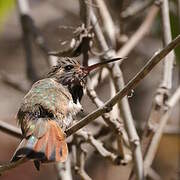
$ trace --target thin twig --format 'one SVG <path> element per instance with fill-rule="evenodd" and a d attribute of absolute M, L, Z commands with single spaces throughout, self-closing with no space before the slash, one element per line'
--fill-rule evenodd
<path fill-rule="evenodd" d="M 125 19 L 136 16 L 137 15 L 143 12 L 152 4 L 154 0 L 144 0 L 146 1 L 138 2 L 140 1 L 135 1 L 126 9 L 121 13 L 121 17 Z"/>
<path fill-rule="evenodd" d="M 135 162 L 135 166 L 137 174 L 137 178 L 139 179 L 143 179 L 143 160 L 141 150 L 140 142 L 139 137 L 135 128 L 134 121 L 132 116 L 131 111 L 127 97 L 124 97 L 120 102 L 119 107 L 122 111 L 123 118 L 124 120 L 124 124 L 127 131 L 130 142 L 131 148 L 132 148 L 133 156 Z M 111 70 L 110 68 L 114 82 L 116 90 L 116 91 L 120 91 L 124 87 L 125 83 L 123 77 L 122 72 L 119 67 L 118 64 L 115 64 Z"/>
<path fill-rule="evenodd" d="M 111 46 L 115 47 L 116 45 L 116 28 L 111 16 L 105 3 L 104 0 L 95 0 L 96 4 L 98 5 L 98 9 L 100 13 L 102 20 L 105 32 L 105 34 L 106 34 Z"/>
<path fill-rule="evenodd" d="M 162 179 L 158 173 L 157 175 L 157 173 L 154 169 L 150 168 L 148 174 L 149 177 L 153 180 L 162 180 Z"/>
<path fill-rule="evenodd" d="M 101 142 L 93 137 L 93 135 L 89 132 L 81 130 L 82 131 L 77 132 L 76 135 L 82 137 L 85 141 L 86 142 L 90 143 L 97 151 L 101 156 L 110 160 L 115 164 L 117 165 L 122 164 L 124 164 L 124 160 L 119 156 L 111 152 L 104 148 L 102 142 Z"/>
<path fill-rule="evenodd" d="M 90 0 L 79 0 L 80 8 L 80 16 L 85 25 L 86 28 L 89 28 L 90 24 L 90 11 L 92 3 L 92 1 Z"/>
<path fill-rule="evenodd" d="M 150 8 L 147 15 L 144 20 L 140 27 L 138 29 L 132 36 L 133 37 L 130 37 L 127 43 L 117 52 L 117 56 L 122 57 L 124 57 L 128 55 L 132 50 L 142 39 L 150 30 L 156 16 L 159 10 L 159 6 L 155 4 L 153 4 Z"/>
<path fill-rule="evenodd" d="M 147 124 L 143 133 L 142 140 L 142 145 L 143 155 L 145 155 L 154 133 L 155 124 L 159 124 L 159 121 L 160 119 L 163 115 L 164 114 L 165 104 L 168 98 L 170 89 L 171 89 L 172 85 L 172 72 L 174 60 L 174 52 L 172 51 L 165 57 L 163 73 L 163 78 L 160 86 L 157 90 L 156 96 L 155 96 L 151 112 Z M 172 41 L 170 24 L 169 13 L 169 9 L 168 0 L 164 0 L 161 5 L 161 10 L 163 29 L 164 29 L 163 33 L 163 37 L 164 43 L 165 46 Z M 132 178 L 132 173 L 131 176 Z"/>
<path fill-rule="evenodd" d="M 49 49 L 45 40 L 37 26 L 36 26 L 32 17 L 31 18 L 29 2 L 26 0 L 17 0 L 17 4 L 19 13 L 22 32 L 25 53 L 26 63 L 26 67 L 27 77 L 33 82 L 39 79 L 37 72 L 35 70 L 33 62 L 33 52 L 32 43 L 34 42 L 41 51 L 45 57 L 47 64 L 50 65 L 54 64 L 54 57 L 48 55 Z"/>
<path fill-rule="evenodd" d="M 178 6 L 177 10 L 178 12 L 178 16 L 179 28 L 180 30 L 180 0 L 177 1 Z"/>

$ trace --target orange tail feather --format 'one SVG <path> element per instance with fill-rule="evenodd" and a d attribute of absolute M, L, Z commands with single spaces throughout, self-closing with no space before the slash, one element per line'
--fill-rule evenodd
<path fill-rule="evenodd" d="M 64 134 L 62 130 L 55 121 L 49 120 L 48 121 L 48 127 L 46 132 L 42 137 L 38 138 L 34 135 L 36 134 L 31 135 L 28 139 L 23 139 L 23 143 L 18 147 L 13 157 L 12 161 L 15 161 L 23 157 L 25 157 L 43 162 L 62 162 L 66 161 L 68 155 L 68 151 L 67 144 L 65 140 Z"/>

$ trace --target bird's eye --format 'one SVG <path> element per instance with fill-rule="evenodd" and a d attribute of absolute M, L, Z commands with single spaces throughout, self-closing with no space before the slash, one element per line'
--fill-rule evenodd
<path fill-rule="evenodd" d="M 67 71 L 68 71 L 74 68 L 74 66 L 72 65 L 68 65 L 63 68 Z"/>

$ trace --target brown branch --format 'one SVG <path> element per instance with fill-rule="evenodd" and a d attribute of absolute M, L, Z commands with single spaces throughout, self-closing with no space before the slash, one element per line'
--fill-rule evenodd
<path fill-rule="evenodd" d="M 79 0 L 80 8 L 80 16 L 85 25 L 86 28 L 89 28 L 90 24 L 90 11 L 92 4 L 91 0 Z"/>
<path fill-rule="evenodd" d="M 85 25 L 85 30 L 88 32 L 90 29 L 90 18 L 91 4 L 92 4 L 91 0 L 88 0 L 88 4 L 86 1 L 82 0 L 78 1 L 80 2 L 80 12 L 81 18 L 82 18 Z M 82 48 L 81 52 L 83 55 L 83 66 L 87 66 L 88 65 L 89 55 L 90 47 L 90 43 L 92 39 L 92 36 L 87 36 L 82 39 Z"/>
<path fill-rule="evenodd" d="M 68 137 L 69 136 L 73 134 L 77 131 L 91 122 L 104 113 L 109 112 L 114 105 L 125 96 L 133 89 L 134 89 L 141 80 L 159 63 L 169 52 L 175 48 L 180 45 L 180 35 L 179 35 L 170 43 L 163 49 L 159 52 L 155 53 L 155 54 L 146 64 L 135 76 L 131 81 L 129 81 L 127 85 L 112 98 L 109 100 L 101 107 L 91 113 L 74 125 L 68 129 L 67 129 L 66 133 Z"/>

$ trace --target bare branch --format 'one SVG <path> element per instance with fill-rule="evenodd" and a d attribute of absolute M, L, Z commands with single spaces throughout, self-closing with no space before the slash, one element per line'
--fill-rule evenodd
<path fill-rule="evenodd" d="M 157 90 L 154 100 L 151 112 L 150 113 L 149 120 L 148 118 L 147 124 L 143 133 L 142 140 L 142 144 L 143 154 L 145 155 L 154 133 L 154 129 L 156 124 L 159 124 L 159 121 L 163 115 L 165 110 L 166 110 L 166 101 L 168 100 L 169 92 L 171 88 L 172 80 L 172 74 L 174 58 L 174 53 L 172 52 L 167 56 L 165 58 L 163 73 L 163 78 L 160 86 Z M 163 28 L 167 29 L 163 32 L 163 37 L 165 45 L 167 45 L 171 40 L 172 39 L 171 34 L 170 23 L 169 14 L 169 10 L 168 1 L 166 0 L 162 2 L 161 13 L 162 11 L 162 16 Z"/>
<path fill-rule="evenodd" d="M 163 27 L 163 36 L 164 44 L 165 46 L 172 41 L 171 29 L 170 25 L 169 8 L 168 0 L 164 0 L 162 3 L 161 10 L 162 23 Z M 175 57 L 174 52 L 173 50 L 172 52 L 168 54 L 165 58 L 164 65 L 163 76 L 163 80 L 161 86 L 163 88 L 170 90 L 172 86 L 172 80 L 173 66 Z"/>
<path fill-rule="evenodd" d="M 72 180 L 71 166 L 71 162 L 70 155 L 65 163 L 58 162 L 55 164 L 55 168 L 57 172 L 58 178 L 60 180 Z"/>
<path fill-rule="evenodd" d="M 150 167 L 152 163 L 154 158 L 157 151 L 158 146 L 163 133 L 163 130 L 171 114 L 173 109 L 180 99 L 180 86 L 173 95 L 167 102 L 166 104 L 168 108 L 168 109 L 161 118 L 159 122 L 160 122 L 158 128 L 155 133 L 153 137 L 150 145 L 146 154 L 146 156 L 144 162 L 145 171 L 145 175 L 147 174 Z"/>
<path fill-rule="evenodd" d="M 1 164 L 0 167 L 0 174 L 5 172 L 6 171 L 7 171 L 16 167 L 19 166 L 19 165 L 24 163 L 28 161 L 29 160 L 25 158 L 21 158 L 21 159 L 15 162 L 10 162 L 5 164 Z"/>
<path fill-rule="evenodd" d="M 132 35 L 126 44 L 117 52 L 117 56 L 124 57 L 128 55 L 132 50 L 140 41 L 150 30 L 156 16 L 159 10 L 159 6 L 158 6 L 155 4 L 153 4 L 149 10 L 148 13 L 143 22 L 136 32 Z"/>
<path fill-rule="evenodd" d="M 0 130 L 6 133 L 18 138 L 22 138 L 22 134 L 20 129 L 12 125 L 10 125 L 10 124 L 3 121 L 0 121 Z"/>
<path fill-rule="evenodd" d="M 95 0 L 97 5 L 98 5 L 98 9 L 100 13 L 102 20 L 105 31 L 106 34 L 108 39 L 110 42 L 111 46 L 115 47 L 116 45 L 116 28 L 111 16 L 105 3 L 104 0 Z"/>
<path fill-rule="evenodd" d="M 126 95 L 128 94 L 130 90 L 135 88 L 138 83 L 139 82 L 150 72 L 157 63 L 161 60 L 172 50 L 179 45 L 180 45 L 180 35 L 179 35 L 170 43 L 163 49 L 159 52 L 154 55 L 149 61 L 134 78 L 120 91 L 112 98 L 108 101 L 101 107 L 91 113 L 77 123 L 73 126 L 69 128 L 66 132 L 67 136 L 69 136 L 73 134 L 80 129 L 86 125 L 91 122 L 98 117 L 107 112 L 110 111 L 113 106 L 121 99 Z M 0 171 L 1 172 L 8 169 L 12 168 L 16 166 L 15 164 L 11 164 L 13 165 L 1 166 Z M 14 130 L 12 129 L 7 128 L 7 126 L 5 126 L 8 130 L 14 132 Z M 17 135 L 18 137 L 20 136 L 18 135 Z"/>
<path fill-rule="evenodd" d="M 152 4 L 154 0 L 146 0 L 142 2 L 136 1 L 133 2 L 132 5 L 131 5 L 121 13 L 121 17 L 125 19 L 128 18 L 133 17 L 138 14 L 143 12 L 144 11 Z"/>
<path fill-rule="evenodd" d="M 77 132 L 76 135 L 82 137 L 85 141 L 86 142 L 90 143 L 97 151 L 101 156 L 110 160 L 115 164 L 117 165 L 122 164 L 126 163 L 125 162 L 121 157 L 111 152 L 104 148 L 102 142 L 99 142 L 101 141 L 95 139 L 92 135 L 92 134 L 86 131 L 80 130 L 82 131 Z"/>
<path fill-rule="evenodd" d="M 162 180 L 162 179 L 158 173 L 157 175 L 157 173 L 154 169 L 150 168 L 148 174 L 149 177 L 153 180 Z"/>
<path fill-rule="evenodd" d="M 133 89 L 137 86 L 137 85 L 157 64 L 158 63 L 172 50 L 178 46 L 180 45 L 180 35 L 179 35 L 170 43 L 163 49 L 159 52 L 155 53 L 155 54 L 146 64 L 135 76 L 131 81 L 129 81 L 127 85 L 112 98 L 109 100 L 101 107 L 91 113 L 74 125 L 68 129 L 67 129 L 66 133 L 68 137 L 94 120 L 98 117 L 107 112 L 110 111 L 113 106 L 120 100 L 125 96 Z"/>
<path fill-rule="evenodd" d="M 75 164 L 74 168 L 76 173 L 80 176 L 81 179 L 86 180 L 92 180 L 86 172 L 85 170 L 85 166 L 86 152 L 82 147 L 81 145 L 83 144 L 80 142 L 79 141 L 78 135 L 76 134 L 75 133 L 74 140 L 76 145 L 74 146 L 75 156 Z"/>
<path fill-rule="evenodd" d="M 127 143 L 125 144 L 129 144 L 129 142 L 125 135 L 125 131 L 124 128 L 120 122 L 121 121 L 122 123 L 122 120 L 115 119 L 115 118 L 108 113 L 106 113 L 102 115 L 102 117 L 104 120 L 109 126 L 111 130 L 117 134 L 118 140 L 119 153 L 122 158 L 125 158 L 124 148 L 122 139 Z M 95 105 L 99 108 L 100 107 L 105 103 L 101 101 L 98 97 L 96 93 L 93 88 L 92 89 L 91 83 L 88 83 L 87 89 L 87 93 L 90 98 Z M 87 81 L 90 82 L 90 80 Z"/>
<path fill-rule="evenodd" d="M 39 79 L 37 72 L 35 70 L 33 62 L 33 49 L 32 44 L 33 42 L 38 46 L 45 57 L 48 65 L 53 64 L 54 59 L 52 56 L 48 56 L 49 49 L 47 45 L 45 40 L 40 31 L 35 24 L 33 19 L 31 16 L 30 12 L 29 1 L 19 0 L 17 0 L 17 4 L 19 13 L 22 32 L 25 53 L 26 63 L 26 68 L 27 78 L 33 82 Z"/>
<path fill-rule="evenodd" d="M 150 30 L 155 18 L 157 15 L 160 7 L 155 4 L 154 3 L 150 9 L 149 9 L 148 13 L 140 27 L 137 30 L 129 39 L 126 44 L 121 47 L 121 49 L 115 54 L 119 57 L 126 57 L 136 46 L 142 39 Z M 101 32 L 100 34 L 101 29 L 100 28 L 97 24 L 97 20 L 95 17 L 94 13 L 92 13 L 91 18 L 91 20 L 94 25 L 94 29 L 96 33 L 96 37 L 97 35 L 98 37 L 97 41 L 98 39 L 99 44 L 101 44 L 101 48 L 104 49 L 108 49 L 107 45 L 104 38 L 103 39 Z M 108 75 L 108 74 L 106 70 L 103 74 L 103 78 L 107 77 Z M 92 87 L 97 87 L 98 83 L 94 83 L 94 86 Z M 121 62 L 120 63 L 121 65 Z"/>

